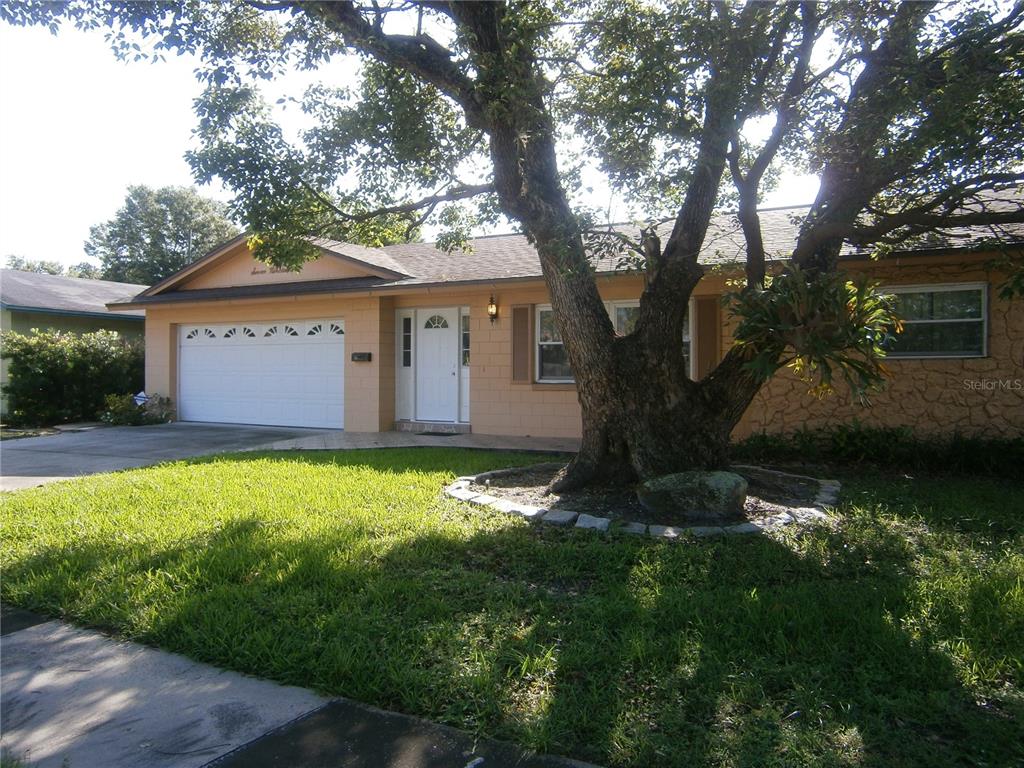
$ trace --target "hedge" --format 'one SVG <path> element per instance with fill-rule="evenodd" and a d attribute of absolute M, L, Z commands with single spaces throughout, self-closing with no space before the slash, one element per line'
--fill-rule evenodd
<path fill-rule="evenodd" d="M 770 463 L 815 463 L 872 466 L 892 471 L 914 470 L 946 474 L 991 475 L 1012 478 L 1019 477 L 1024 461 L 1024 439 L 1017 437 L 991 437 L 967 436 L 957 433 L 941 436 L 920 436 L 907 427 L 869 427 L 856 422 L 817 429 L 805 429 L 783 434 L 756 434 L 732 446 L 731 457 L 736 462 Z"/>
<path fill-rule="evenodd" d="M 100 331 L 84 334 L 50 330 L 26 335 L 6 331 L 0 339 L 2 357 L 9 359 L 8 382 L 3 389 L 7 399 L 7 421 L 13 425 L 41 426 L 96 419 L 103 410 L 107 395 L 133 393 L 142 389 L 144 382 L 144 348 L 141 340 L 128 339 L 113 331 Z"/>

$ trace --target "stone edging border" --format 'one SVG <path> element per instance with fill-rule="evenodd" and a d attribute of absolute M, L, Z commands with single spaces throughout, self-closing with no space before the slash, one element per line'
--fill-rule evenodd
<path fill-rule="evenodd" d="M 488 484 L 491 479 L 514 474 L 528 467 L 519 467 L 489 471 L 473 476 L 462 476 L 444 488 L 444 493 L 452 498 L 497 511 L 556 526 L 638 535 L 648 535 L 655 538 L 678 539 L 687 534 L 699 538 L 719 535 L 760 533 L 794 523 L 811 524 L 828 522 L 830 518 L 824 508 L 836 505 L 841 485 L 837 480 L 826 480 L 747 465 L 732 465 L 737 470 L 752 469 L 778 477 L 812 481 L 818 484 L 818 490 L 811 507 L 795 507 L 786 512 L 757 520 L 722 527 L 712 526 L 677 527 L 639 522 L 614 523 L 610 518 L 594 516 L 565 509 L 551 509 L 521 504 L 487 494 L 470 490 L 470 484 Z"/>

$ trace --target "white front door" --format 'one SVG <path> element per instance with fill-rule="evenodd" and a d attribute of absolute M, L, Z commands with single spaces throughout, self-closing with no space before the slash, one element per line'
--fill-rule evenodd
<path fill-rule="evenodd" d="M 417 420 L 453 422 L 458 421 L 459 401 L 459 313 L 457 308 L 443 309 L 422 309 L 416 311 L 416 416 Z"/>

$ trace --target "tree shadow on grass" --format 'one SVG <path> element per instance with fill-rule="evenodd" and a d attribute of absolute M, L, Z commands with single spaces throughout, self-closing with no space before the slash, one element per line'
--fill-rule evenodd
<path fill-rule="evenodd" d="M 866 508 L 874 508 L 884 504 L 889 514 L 919 520 L 936 532 L 977 535 L 988 538 L 1024 535 L 1024 483 L 1007 478 L 940 475 L 921 473 L 894 473 L 868 469 L 855 476 L 843 477 L 844 495 L 850 502 Z"/>
<path fill-rule="evenodd" d="M 1019 742 L 1019 712 L 976 702 L 938 642 L 908 629 L 921 579 L 909 541 L 882 525 L 849 532 L 808 531 L 799 546 L 764 537 L 665 543 L 535 527 L 512 519 L 486 518 L 462 505 L 442 500 L 442 514 L 461 526 L 415 530 L 380 547 L 373 531 L 352 531 L 342 525 L 295 537 L 277 521 L 237 518 L 169 547 L 86 538 L 11 564 L 4 577 L 33 607 L 48 609 L 222 666 L 422 716 L 537 748 L 613 765 L 912 765 L 1011 764 L 1024 757 Z M 395 472 L 408 462 L 396 454 Z"/>

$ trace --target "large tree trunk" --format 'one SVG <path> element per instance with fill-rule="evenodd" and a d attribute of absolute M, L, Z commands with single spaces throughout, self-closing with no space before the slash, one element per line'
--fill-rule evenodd
<path fill-rule="evenodd" d="M 589 366 L 577 372 L 582 413 L 582 445 L 579 453 L 553 483 L 552 490 L 565 491 L 592 483 L 626 484 L 669 473 L 693 469 L 720 469 L 727 466 L 730 434 L 760 386 L 743 370 L 741 361 L 728 358 L 722 367 L 702 383 L 689 380 L 681 354 L 669 360 L 651 355 L 635 336 L 614 340 L 611 365 L 607 370 Z"/>
<path fill-rule="evenodd" d="M 583 421 L 582 450 L 555 483 L 562 490 L 599 480 L 622 483 L 690 468 L 712 468 L 726 465 L 729 434 L 757 388 L 697 384 L 689 379 L 681 346 L 688 299 L 704 272 L 697 262 L 717 195 L 735 119 L 736 89 L 716 88 L 705 114 L 705 134 L 679 216 L 663 252 L 647 267 L 647 280 L 635 333 L 618 339 L 603 303 L 584 248 L 579 225 L 561 183 L 557 166 L 554 129 L 544 103 L 546 86 L 527 47 L 506 39 L 505 6 L 488 3 L 453 3 L 451 11 L 466 27 L 473 50 L 487 62 L 502 61 L 502 67 L 481 67 L 477 95 L 492 106 L 483 112 L 494 171 L 494 186 L 504 214 L 520 222 L 538 252 L 550 298 L 576 380 Z M 756 5 L 745 6 L 740 24 L 746 30 L 758 19 Z"/>

